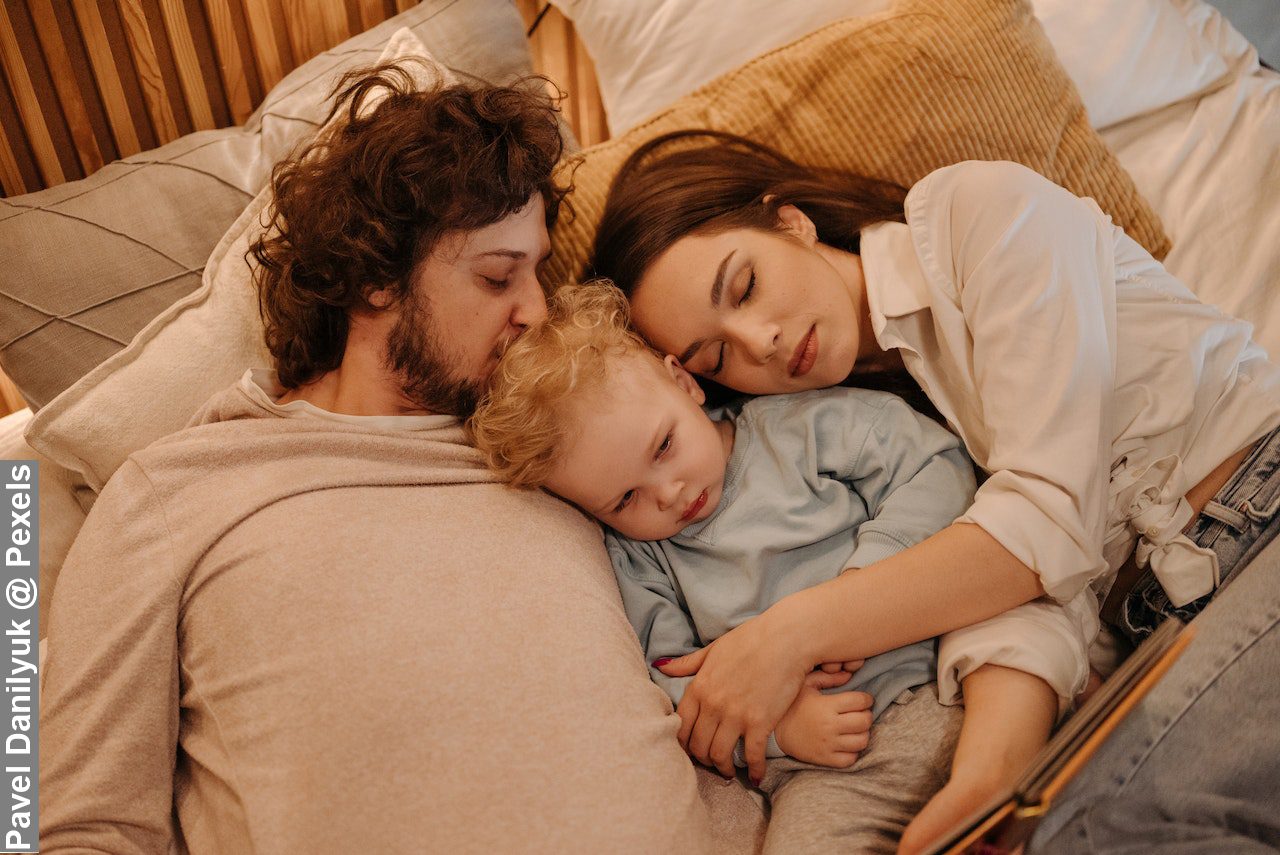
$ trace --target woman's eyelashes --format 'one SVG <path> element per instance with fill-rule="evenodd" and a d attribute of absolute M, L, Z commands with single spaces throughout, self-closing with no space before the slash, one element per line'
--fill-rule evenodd
<path fill-rule="evenodd" d="M 491 288 L 498 290 L 503 290 L 509 285 L 509 277 L 507 278 L 497 279 L 481 274 L 481 279 Z"/>
<path fill-rule="evenodd" d="M 756 286 L 756 278 L 754 269 L 752 269 L 749 276 L 747 285 L 735 306 L 739 308 L 751 298 Z M 704 376 L 713 377 L 720 373 L 724 365 L 726 350 L 726 344 L 721 341 L 719 349 L 716 363 L 713 368 L 706 372 Z"/>
<path fill-rule="evenodd" d="M 752 269 L 749 277 L 747 286 L 744 291 L 737 304 L 739 307 L 745 303 L 751 297 L 756 285 L 756 279 L 754 269 Z"/>

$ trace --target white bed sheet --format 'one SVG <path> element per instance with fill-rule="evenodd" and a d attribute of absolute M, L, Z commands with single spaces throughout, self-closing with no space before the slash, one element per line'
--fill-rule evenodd
<path fill-rule="evenodd" d="M 1164 264 L 1204 301 L 1255 324 L 1255 337 L 1274 359 L 1280 355 L 1280 74 L 1258 66 L 1255 50 L 1224 21 L 1213 34 L 1233 70 L 1226 84 L 1205 95 L 1111 127 L 1100 132 L 1162 219 L 1174 245 Z"/>

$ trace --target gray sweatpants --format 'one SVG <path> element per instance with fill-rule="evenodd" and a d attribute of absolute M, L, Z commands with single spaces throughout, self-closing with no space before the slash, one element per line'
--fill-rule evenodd
<path fill-rule="evenodd" d="M 936 684 L 931 683 L 901 694 L 873 725 L 869 745 L 852 767 L 841 769 L 812 765 L 789 757 L 770 759 L 761 788 L 769 798 L 771 814 L 763 849 L 764 855 L 795 855 L 799 853 L 894 853 L 903 830 L 928 800 L 946 783 L 963 716 L 962 706 L 943 706 L 938 702 Z"/>

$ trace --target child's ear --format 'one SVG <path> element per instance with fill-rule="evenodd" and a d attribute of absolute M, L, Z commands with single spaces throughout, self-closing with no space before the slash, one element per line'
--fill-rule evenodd
<path fill-rule="evenodd" d="M 810 218 L 794 205 L 784 204 L 777 209 L 778 217 L 786 229 L 808 246 L 812 247 L 817 241 L 816 227 Z"/>
<path fill-rule="evenodd" d="M 663 361 L 663 365 L 679 387 L 693 397 L 696 403 L 700 406 L 705 402 L 705 393 L 691 373 L 684 369 L 674 355 L 667 355 Z"/>

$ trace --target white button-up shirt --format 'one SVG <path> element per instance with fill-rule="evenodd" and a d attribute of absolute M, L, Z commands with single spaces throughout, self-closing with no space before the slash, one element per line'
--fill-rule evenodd
<path fill-rule="evenodd" d="M 977 463 L 991 474 L 960 521 L 978 524 L 1039 575 L 1047 594 L 1065 604 L 1091 585 L 1101 598 L 1137 541 L 1139 563 L 1150 565 L 1176 605 L 1210 592 L 1218 580 L 1216 557 L 1180 534 L 1192 515 L 1184 494 L 1223 461 L 1280 423 L 1280 370 L 1251 339 L 1252 326 L 1202 303 L 1088 199 L 1081 199 L 1019 164 L 971 161 L 936 170 L 913 187 L 905 200 L 906 223 L 883 223 L 863 230 L 861 251 L 873 328 L 881 347 L 899 349 L 907 369 L 963 440 Z"/>

